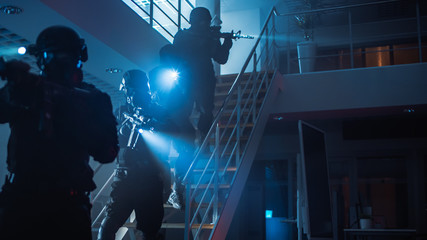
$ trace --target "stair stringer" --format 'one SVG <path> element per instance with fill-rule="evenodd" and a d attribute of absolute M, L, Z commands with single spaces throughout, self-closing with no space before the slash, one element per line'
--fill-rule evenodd
<path fill-rule="evenodd" d="M 233 183 L 232 184 L 228 197 L 225 203 L 217 223 L 214 227 L 210 239 L 224 240 L 225 239 L 230 225 L 244 188 L 246 182 L 260 142 L 269 116 L 273 109 L 275 101 L 282 90 L 283 76 L 277 70 L 271 84 L 267 92 L 263 103 L 259 111 L 258 119 L 256 121 L 254 128 L 251 133 L 245 150 L 243 153 L 242 161 Z"/>

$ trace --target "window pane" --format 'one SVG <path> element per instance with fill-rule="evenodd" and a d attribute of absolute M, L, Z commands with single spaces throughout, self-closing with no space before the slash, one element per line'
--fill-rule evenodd
<path fill-rule="evenodd" d="M 182 7 L 181 12 L 183 16 L 184 17 L 189 20 L 190 12 L 191 12 L 193 8 L 189 5 L 187 1 L 183 0 L 182 1 Z"/>
<path fill-rule="evenodd" d="M 173 37 L 176 33 L 178 29 L 176 23 L 170 20 L 158 7 L 154 6 L 153 13 L 153 18 L 155 19 L 155 23 L 153 25 L 154 28 L 158 31 L 166 38 Z"/>
<path fill-rule="evenodd" d="M 175 24 L 177 25 L 178 20 L 178 16 L 177 9 L 174 8 L 174 6 L 171 6 L 170 3 L 165 0 L 161 1 L 155 1 L 158 7 L 154 6 L 154 11 L 156 11 L 156 10 L 160 12 L 159 8 L 168 16 L 172 19 Z M 154 13 L 154 18 L 157 18 L 157 12 Z M 165 15 L 161 13 L 159 13 L 162 15 Z"/>
<path fill-rule="evenodd" d="M 121 0 L 125 3 L 135 12 L 148 23 L 150 22 L 150 18 L 149 15 L 150 11 L 149 2 L 151 0 Z"/>
<path fill-rule="evenodd" d="M 185 17 L 181 17 L 181 27 L 182 29 L 187 28 L 191 27 L 190 26 L 189 22 L 185 19 L 183 18 Z"/>
<path fill-rule="evenodd" d="M 163 36 L 171 43 L 173 42 L 173 37 L 166 31 L 155 22 L 153 24 L 153 28 L 159 32 Z"/>

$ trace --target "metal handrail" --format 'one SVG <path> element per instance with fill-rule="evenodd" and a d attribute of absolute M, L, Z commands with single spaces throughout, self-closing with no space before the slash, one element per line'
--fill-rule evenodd
<path fill-rule="evenodd" d="M 241 80 L 249 63 L 251 60 L 261 40 L 261 37 L 259 37 L 256 42 L 250 53 L 237 77 L 228 93 L 228 94 L 222 105 L 221 109 L 220 107 L 220 113 L 224 108 L 224 107 L 230 100 L 232 95 L 237 89 L 237 84 L 238 84 L 243 80 Z M 275 7 L 273 7 L 269 14 L 265 23 L 261 31 L 260 36 L 262 36 L 266 29 L 271 18 L 273 14 L 277 16 L 278 13 Z M 220 116 L 221 115 L 217 114 L 210 129 L 209 130 L 207 136 L 210 136 L 213 132 L 214 127 L 219 121 Z M 188 178 L 189 173 L 191 173 L 195 166 L 193 162 L 190 166 L 184 178 L 185 182 Z M 200 149 L 206 147 L 208 138 L 205 138 L 195 158 L 197 158 L 200 154 Z"/>
<path fill-rule="evenodd" d="M 278 14 L 277 16 L 290 16 L 306 14 L 311 14 L 329 11 L 333 11 L 337 10 L 346 9 L 352 8 L 361 7 L 372 5 L 376 5 L 380 4 L 396 2 L 400 1 L 402 0 L 383 0 L 385 1 L 366 2 L 368 3 L 352 4 L 348 5 L 331 7 L 318 9 L 309 10 L 303 11 L 299 11 L 287 13 Z"/>
<path fill-rule="evenodd" d="M 393 52 L 398 51 L 409 50 L 418 49 L 418 47 L 403 47 L 405 48 L 391 49 L 380 50 L 370 51 L 362 51 L 355 53 L 353 53 L 353 55 L 357 54 L 378 53 Z M 294 61 L 295 61 L 299 59 L 313 59 L 325 58 L 343 56 L 351 56 L 351 54 L 349 51 L 348 53 L 336 54 L 328 54 L 317 56 L 300 58 L 296 57 L 290 59 Z M 425 46 L 421 48 L 427 48 L 427 46 Z"/>
<path fill-rule="evenodd" d="M 91 201 L 92 204 L 98 200 L 98 199 L 101 195 L 107 188 L 110 184 L 113 179 L 114 179 L 115 171 L 115 169 L 113 172 L 102 187 L 101 188 L 96 195 Z M 106 206 L 103 207 L 103 208 L 97 216 L 92 222 L 92 228 L 100 218 L 105 211 L 106 210 Z"/>
<path fill-rule="evenodd" d="M 346 46 L 346 49 L 351 50 L 347 53 L 341 54 L 337 54 L 337 56 L 350 56 L 350 65 L 347 67 L 329 66 L 332 68 L 326 68 L 335 70 L 345 68 L 355 68 L 354 63 L 354 57 L 356 53 L 353 51 L 355 43 L 354 41 L 357 40 L 360 49 L 360 44 L 363 40 L 372 39 L 372 36 L 368 36 L 361 38 L 357 38 L 353 32 L 353 27 L 357 25 L 352 22 L 352 10 L 356 8 L 365 7 L 378 6 L 386 4 L 404 3 L 404 0 L 384 0 L 380 1 L 374 1 L 370 2 L 322 8 L 311 10 L 282 13 L 277 16 L 282 17 L 288 17 L 288 22 L 290 22 L 290 18 L 297 15 L 317 14 L 321 13 L 324 14 L 328 14 L 328 12 L 347 11 L 348 17 L 348 36 L 341 38 L 342 42 L 335 44 L 329 41 L 327 46 Z M 374 38 L 379 41 L 384 40 L 390 42 L 390 38 L 403 38 L 416 37 L 418 41 L 410 42 L 419 46 L 413 48 L 413 49 L 418 48 L 418 62 L 424 62 L 423 53 L 422 36 L 426 33 L 422 29 L 422 17 L 420 13 L 421 3 L 420 5 L 421 0 L 414 0 L 415 6 L 411 4 L 412 15 L 404 18 L 389 20 L 381 20 L 381 23 L 388 23 L 393 24 L 394 21 L 408 20 L 415 21 L 412 26 L 416 26 L 416 31 L 405 32 L 400 34 L 392 33 L 394 34 L 386 34 L 376 35 Z M 287 74 L 292 73 L 291 68 L 291 61 L 295 61 L 295 58 L 291 58 L 291 49 L 297 49 L 291 46 L 292 32 L 288 27 L 287 33 L 281 33 L 286 35 L 287 40 L 285 45 L 281 46 L 286 51 L 287 61 Z M 316 55 L 311 58 L 320 58 L 331 57 L 334 55 Z M 393 49 L 384 51 L 394 51 Z M 374 51 L 378 53 L 383 51 Z M 394 66 L 394 63 L 390 64 Z"/>
<path fill-rule="evenodd" d="M 183 180 L 187 185 L 185 234 L 184 238 L 189 239 L 191 230 L 198 220 L 201 218 L 200 226 L 195 230 L 193 238 L 198 239 L 203 229 L 202 227 L 210 219 L 210 223 L 214 223 L 214 230 L 217 225 L 219 219 L 218 214 L 222 210 L 218 209 L 219 189 L 218 185 L 230 182 L 230 187 L 234 182 L 248 144 L 241 143 L 242 137 L 247 124 L 252 120 L 256 124 L 259 114 L 256 110 L 257 109 L 258 97 L 264 87 L 268 89 L 271 85 L 272 79 L 269 74 L 273 72 L 274 77 L 276 66 L 276 46 L 270 37 L 274 38 L 275 34 L 275 29 L 274 18 L 277 14 L 276 8 L 272 8 L 261 31 L 260 35 L 248 56 L 240 72 L 237 76 L 210 128 L 206 137 L 202 143 Z M 237 104 L 234 108 L 229 118 L 222 134 L 219 133 L 220 122 L 219 121 L 223 114 L 227 105 L 231 103 L 231 98 L 237 94 Z M 247 82 L 243 82 L 243 76 L 249 64 L 253 58 L 255 68 L 262 63 L 264 69 L 258 72 L 254 69 Z M 192 180 L 194 170 L 202 158 L 208 160 L 204 165 L 202 173 L 198 175 L 196 179 Z M 205 158 L 204 154 L 208 148 L 208 144 L 209 138 L 215 134 L 215 145 L 211 154 Z M 228 147 L 231 149 L 231 155 L 226 159 L 224 169 L 220 170 L 218 160 L 223 158 Z M 236 170 L 231 177 L 231 181 L 226 179 L 227 168 L 231 165 L 235 160 Z M 196 202 L 203 203 L 205 200 L 209 203 L 207 209 L 200 204 L 191 212 L 191 202 Z M 233 118 L 237 118 L 235 126 L 230 130 L 227 129 Z M 256 51 L 261 45 L 261 53 L 257 58 Z M 248 110 L 250 114 L 241 118 L 241 114 Z M 248 94 L 248 99 L 242 99 L 243 93 Z M 225 134 L 227 131 L 231 132 L 227 140 Z M 223 145 L 218 143 L 223 140 L 227 142 Z M 265 40 L 263 47 L 260 41 Z M 269 31 L 270 23 L 273 23 L 269 33 Z M 252 137 L 253 128 L 249 136 Z M 206 188 L 202 191 L 201 185 Z M 260 75 L 263 78 L 259 81 Z M 194 181 L 195 185 L 190 184 Z"/>
<path fill-rule="evenodd" d="M 97 194 L 92 200 L 91 203 L 92 203 L 96 202 L 102 193 L 107 187 L 113 179 L 114 175 L 115 175 L 115 171 L 113 171 L 113 172 L 105 183 L 101 188 Z"/>

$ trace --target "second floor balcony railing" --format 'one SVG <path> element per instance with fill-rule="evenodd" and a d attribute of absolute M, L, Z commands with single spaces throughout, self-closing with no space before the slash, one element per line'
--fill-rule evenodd
<path fill-rule="evenodd" d="M 336 7 L 329 7 L 308 11 L 295 12 L 278 15 L 276 24 L 280 33 L 277 40 L 280 50 L 280 72 L 290 74 L 299 72 L 299 67 L 297 48 L 297 43 L 303 41 L 304 30 L 296 26 L 296 16 L 312 16 L 308 19 L 313 20 L 312 29 L 307 29 L 313 33 L 313 41 L 317 47 L 316 54 L 312 57 L 315 61 L 313 71 L 321 71 L 368 67 L 375 67 L 402 64 L 427 62 L 427 1 L 419 0 L 386 0 Z"/>

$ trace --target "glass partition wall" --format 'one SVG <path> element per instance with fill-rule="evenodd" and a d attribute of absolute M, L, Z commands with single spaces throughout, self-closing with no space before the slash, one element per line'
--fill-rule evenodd
<path fill-rule="evenodd" d="M 172 42 L 174 36 L 179 29 L 187 28 L 190 26 L 188 17 L 191 11 L 195 5 L 195 0 L 121 0 L 125 3 L 156 30 L 169 41 Z"/>

